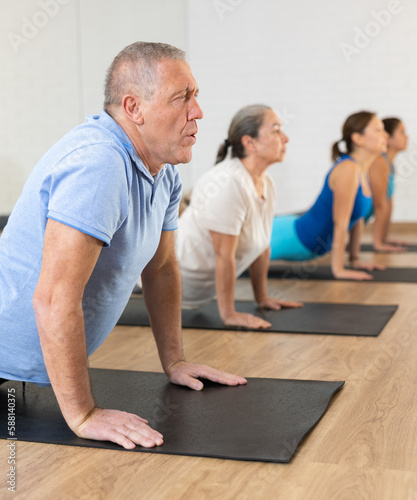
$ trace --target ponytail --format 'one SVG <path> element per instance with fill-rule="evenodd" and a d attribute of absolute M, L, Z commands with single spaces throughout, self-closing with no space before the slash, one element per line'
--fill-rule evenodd
<path fill-rule="evenodd" d="M 337 141 L 332 145 L 331 152 L 331 157 L 332 161 L 335 161 L 342 156 L 343 152 L 340 151 L 340 149 L 339 145 L 341 141 L 340 139 L 339 141 Z"/>
<path fill-rule="evenodd" d="M 215 164 L 217 164 L 221 162 L 226 158 L 229 144 L 229 142 L 227 139 L 219 146 L 216 159 Z"/>
<path fill-rule="evenodd" d="M 362 134 L 369 123 L 375 116 L 375 113 L 367 111 L 360 111 L 360 112 L 350 115 L 345 122 L 342 129 L 342 139 L 332 145 L 331 152 L 332 160 L 335 161 L 344 154 L 350 154 L 355 150 L 355 145 L 352 139 L 352 134 L 357 133 Z M 341 152 L 339 146 L 340 142 L 345 142 L 346 152 Z"/>
<path fill-rule="evenodd" d="M 242 143 L 242 137 L 246 135 L 257 139 L 259 130 L 262 125 L 266 113 L 272 109 L 269 106 L 258 104 L 256 105 L 250 105 L 243 108 L 238 111 L 233 118 L 229 127 L 227 139 L 219 146 L 217 154 L 216 163 L 217 164 L 226 158 L 229 146 L 231 147 L 230 157 L 242 159 L 246 156 L 245 148 Z"/>

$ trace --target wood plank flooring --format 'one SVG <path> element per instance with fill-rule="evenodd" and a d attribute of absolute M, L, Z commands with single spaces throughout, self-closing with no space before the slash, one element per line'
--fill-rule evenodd
<path fill-rule="evenodd" d="M 43 499 L 141 499 L 198 500 L 202 499 L 369 500 L 417 500 L 417 284 L 334 282 L 291 282 L 269 281 L 271 294 L 289 299 L 372 304 L 399 304 L 399 309 L 379 337 L 371 338 L 253 332 L 184 331 L 184 343 L 189 360 L 206 363 L 244 376 L 305 379 L 346 380 L 345 388 L 336 395 L 323 419 L 301 445 L 291 464 L 285 465 L 138 453 L 17 442 L 17 494 L 7 492 L 6 475 L 8 471 L 6 441 L 1 442 L 0 465 L 3 477 L 0 487 L 0 498 Z M 117 327 L 90 359 L 91 367 L 153 371 L 162 371 L 150 328 Z M 399 267 L 417 267 L 417 253 L 392 255 L 363 254 L 364 258 Z M 410 241 L 417 241 L 417 225 L 396 226 L 399 235 Z M 239 280 L 236 291 L 237 299 L 252 299 L 248 280 Z"/>

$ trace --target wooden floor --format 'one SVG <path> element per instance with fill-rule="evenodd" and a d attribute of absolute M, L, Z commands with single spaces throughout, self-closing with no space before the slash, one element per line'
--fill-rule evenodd
<path fill-rule="evenodd" d="M 184 341 L 188 358 L 249 377 L 263 377 L 332 380 L 346 380 L 345 387 L 336 395 L 323 419 L 301 445 L 291 464 L 285 465 L 139 453 L 25 443 L 17 443 L 17 492 L 15 496 L 7 491 L 5 472 L 0 487 L 0 498 L 49 499 L 170 499 L 204 499 L 369 500 L 417 500 L 417 284 L 318 282 L 290 282 L 270 281 L 270 293 L 290 299 L 371 304 L 399 304 L 399 309 L 378 338 L 313 335 L 200 331 L 184 330 Z M 153 371 L 161 371 L 151 331 L 141 327 L 117 327 L 91 359 L 91 367 Z M 378 262 L 400 267 L 409 266 L 417 267 L 417 253 L 404 255 L 376 255 Z M 248 299 L 252 297 L 247 280 L 238 280 L 237 298 Z M 405 239 L 417 241 L 416 225 L 398 227 Z M 0 457 L 3 471 L 8 471 L 5 443 Z"/>

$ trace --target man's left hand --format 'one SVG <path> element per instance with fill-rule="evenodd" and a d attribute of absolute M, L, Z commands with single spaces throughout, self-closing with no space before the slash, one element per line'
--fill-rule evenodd
<path fill-rule="evenodd" d="M 223 385 L 235 386 L 247 383 L 246 379 L 242 377 L 225 372 L 217 370 L 206 365 L 195 364 L 184 361 L 178 361 L 170 366 L 167 370 L 167 374 L 171 382 L 178 385 L 183 385 L 195 390 L 203 390 L 204 385 L 199 378 L 210 380 Z"/>

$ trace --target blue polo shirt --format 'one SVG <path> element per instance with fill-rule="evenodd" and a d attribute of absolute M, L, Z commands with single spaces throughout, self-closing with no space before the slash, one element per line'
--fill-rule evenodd
<path fill-rule="evenodd" d="M 40 274 L 44 234 L 48 217 L 102 240 L 103 246 L 96 265 L 85 289 L 83 305 L 88 356 L 98 348 L 115 326 L 143 269 L 153 256 L 158 246 L 162 230 L 168 231 L 177 229 L 178 209 L 182 187 L 178 171 L 174 165 L 166 164 L 157 175 L 151 177 L 124 130 L 103 110 L 99 116 L 88 116 L 85 122 L 68 133 L 43 156 L 28 178 L 0 239 L 0 378 L 29 381 L 43 385 L 50 385 L 43 359 L 32 303 L 32 298 Z"/>

